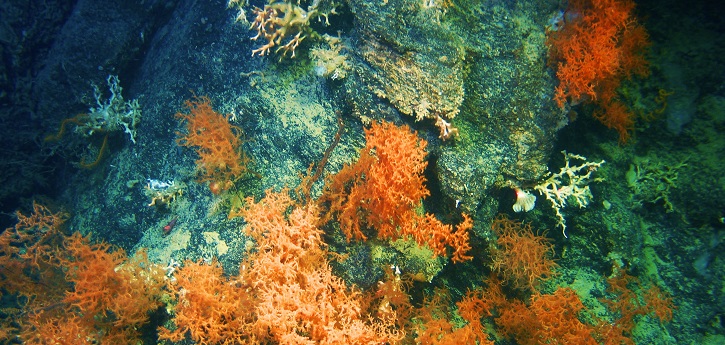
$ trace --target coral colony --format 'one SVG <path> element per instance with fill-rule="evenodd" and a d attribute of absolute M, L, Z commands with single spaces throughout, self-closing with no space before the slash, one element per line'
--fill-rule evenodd
<path fill-rule="evenodd" d="M 348 132 L 339 114 L 338 130 L 315 175 L 300 173 L 297 189 L 294 185 L 243 195 L 244 178 L 265 174 L 253 172 L 244 136 L 234 117 L 216 112 L 208 96 L 193 96 L 175 116 L 180 127 L 169 144 L 196 158 L 185 180 L 163 175 L 143 180 L 149 172 L 138 172 L 145 211 L 163 214 L 153 235 L 169 244 L 191 227 L 190 215 L 178 212 L 191 202 L 207 202 L 228 211 L 228 218 L 213 220 L 235 228 L 233 237 L 245 239 L 232 266 L 211 254 L 193 260 L 178 256 L 154 264 L 143 249 L 132 255 L 103 241 L 64 227 L 69 215 L 51 203 L 34 202 L 30 211 L 15 213 L 16 223 L 0 234 L 0 293 L 18 303 L 1 311 L 13 316 L 0 322 L 0 342 L 36 344 L 138 344 L 153 341 L 206 344 L 633 344 L 633 332 L 643 318 L 660 325 L 672 320 L 675 307 L 671 296 L 654 282 L 640 278 L 613 257 L 606 278 L 597 271 L 598 299 L 575 289 L 580 277 L 568 277 L 570 284 L 552 283 L 562 270 L 555 251 L 569 245 L 565 215 L 569 204 L 585 209 L 593 199 L 590 183 L 604 181 L 597 175 L 606 162 L 563 151 L 563 165 L 555 172 L 543 172 L 523 187 L 509 181 L 516 194 L 512 209 L 516 217 L 537 214 L 535 190 L 550 205 L 563 236 L 547 237 L 539 223 L 514 219 L 504 214 L 483 219 L 481 209 L 464 209 L 460 200 L 447 200 L 433 208 L 426 204 L 432 195 L 441 194 L 427 169 L 433 159 L 428 139 L 450 150 L 465 146 L 464 130 L 451 124 L 464 95 L 461 87 L 452 108 L 437 107 L 425 97 L 413 100 L 392 97 L 389 89 L 373 91 L 401 108 L 410 122 L 428 120 L 425 134 L 399 122 L 372 119 L 357 127 L 359 150 L 345 162 L 336 157 L 337 171 L 321 174 L 332 150 Z M 623 79 L 649 73 L 643 50 L 649 45 L 647 33 L 634 17 L 632 0 L 571 0 L 567 10 L 555 13 L 548 30 L 549 59 L 559 81 L 551 107 L 566 110 L 578 103 L 591 103 L 596 119 L 616 131 L 622 144 L 630 138 L 634 125 L 633 115 L 616 95 Z M 304 1 L 269 1 L 250 10 L 254 58 L 275 55 L 281 58 L 299 58 L 309 40 L 320 44 L 310 50 L 312 79 L 339 82 L 355 77 L 341 36 L 319 35 L 313 27 L 327 26 L 342 4 L 327 0 Z M 139 101 L 124 101 L 118 77 L 108 76 L 109 98 L 95 87 L 95 105 L 87 112 L 62 121 L 58 133 L 45 138 L 57 142 L 70 124 L 85 138 L 116 131 L 138 145 L 137 129 L 141 116 Z M 626 175 L 626 182 L 643 202 L 662 202 L 672 211 L 668 193 L 684 163 L 663 174 L 645 163 L 636 163 Z M 360 273 L 359 282 L 379 272 L 367 285 L 353 283 L 336 272 L 340 264 L 393 252 L 398 261 Z M 420 1 L 430 16 L 460 9 L 451 1 Z M 240 10 L 236 21 L 247 22 L 247 1 L 230 0 L 228 6 Z M 414 273 L 405 264 L 413 251 L 424 269 Z M 642 190 L 655 183 L 666 189 L 651 196 Z M 86 167 L 97 167 L 108 141 L 105 137 L 97 159 Z M 433 279 L 445 266 L 450 274 L 435 284 Z M 410 68 L 408 55 L 396 63 Z M 318 190 L 312 194 L 309 187 L 319 178 Z"/>

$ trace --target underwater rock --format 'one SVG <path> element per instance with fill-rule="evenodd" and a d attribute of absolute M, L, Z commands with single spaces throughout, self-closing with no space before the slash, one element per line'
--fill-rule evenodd
<path fill-rule="evenodd" d="M 346 79 L 346 91 L 354 113 L 364 121 L 381 118 L 420 122 L 422 130 L 437 134 L 434 124 L 438 118 L 450 121 L 459 134 L 457 138 L 433 143 L 437 163 L 433 167 L 444 195 L 469 213 L 492 200 L 485 197 L 499 178 L 519 184 L 531 183 L 544 175 L 556 132 L 568 122 L 564 113 L 553 105 L 552 99 L 555 80 L 546 72 L 545 25 L 556 4 L 527 2 L 514 4 L 496 2 L 492 4 L 466 3 L 450 7 L 446 3 L 399 0 L 385 3 L 354 1 L 348 2 L 356 20 L 352 53 L 354 73 Z"/>

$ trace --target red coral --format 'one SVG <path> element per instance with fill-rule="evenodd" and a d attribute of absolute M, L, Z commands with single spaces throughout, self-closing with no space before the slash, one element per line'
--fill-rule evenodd
<path fill-rule="evenodd" d="M 214 111 L 211 106 L 211 101 L 206 97 L 195 97 L 194 100 L 187 100 L 185 104 L 190 113 L 178 113 L 174 115 L 187 125 L 187 134 L 177 132 L 178 137 L 177 142 L 180 146 L 195 147 L 199 158 L 196 162 L 197 167 L 201 174 L 201 181 L 209 181 L 211 191 L 217 194 L 231 187 L 233 183 L 247 171 L 248 158 L 241 149 L 242 142 L 241 138 L 241 129 L 229 123 L 229 115 L 224 116 Z"/>
<path fill-rule="evenodd" d="M 621 80 L 634 74 L 645 76 L 649 73 L 648 64 L 643 55 L 644 50 L 649 44 L 646 31 L 634 18 L 634 2 L 630 0 L 571 0 L 565 16 L 567 20 L 562 30 L 549 32 L 550 60 L 556 64 L 557 74 L 560 83 L 556 90 L 555 99 L 561 108 L 567 100 L 577 103 L 581 101 L 593 101 L 604 110 L 596 117 L 610 128 L 614 128 L 619 132 L 621 141 L 625 141 L 633 127 L 633 115 L 622 105 L 614 91 L 619 87 Z"/>

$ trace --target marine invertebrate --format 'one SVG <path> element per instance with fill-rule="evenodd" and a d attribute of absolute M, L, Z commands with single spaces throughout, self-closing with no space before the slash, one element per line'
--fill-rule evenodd
<path fill-rule="evenodd" d="M 210 189 L 216 194 L 228 189 L 247 171 L 248 158 L 242 150 L 241 129 L 229 122 L 229 115 L 222 115 L 214 111 L 211 105 L 211 101 L 206 97 L 196 97 L 192 100 L 186 100 L 185 105 L 190 113 L 177 113 L 175 117 L 186 123 L 186 133 L 177 132 L 177 143 L 182 146 L 195 147 L 199 157 L 196 161 L 196 165 L 199 172 L 201 182 L 210 182 Z"/>
<path fill-rule="evenodd" d="M 522 211 L 527 212 L 533 209 L 535 206 L 536 197 L 532 194 L 518 187 L 513 187 L 516 198 L 515 202 L 512 207 L 515 212 L 520 212 Z"/>
<path fill-rule="evenodd" d="M 255 7 L 253 11 L 255 18 L 250 26 L 250 30 L 254 30 L 258 33 L 251 40 L 263 39 L 267 42 L 260 47 L 252 50 L 252 55 L 268 55 L 275 47 L 274 52 L 280 54 L 280 60 L 289 54 L 291 58 L 295 57 L 297 47 L 305 39 L 310 36 L 320 36 L 309 26 L 312 20 L 324 21 L 325 25 L 329 25 L 329 15 L 336 14 L 335 10 L 338 5 L 333 1 L 313 1 L 306 9 L 302 7 L 299 1 L 284 0 L 265 4 L 264 8 Z M 229 0 L 229 7 L 239 7 L 241 12 L 244 4 L 234 0 Z M 237 17 L 237 21 L 247 21 L 245 17 Z"/>
<path fill-rule="evenodd" d="M 132 143 L 136 143 L 136 128 L 141 118 L 141 110 L 138 100 L 125 101 L 123 97 L 120 82 L 117 76 L 109 75 L 107 81 L 110 95 L 106 100 L 98 87 L 94 85 L 94 95 L 97 107 L 90 107 L 88 113 L 82 113 L 63 120 L 57 133 L 48 135 L 43 139 L 46 143 L 60 140 L 64 135 L 68 124 L 75 124 L 75 131 L 86 137 L 92 137 L 96 134 L 102 134 L 103 138 L 94 160 L 88 163 L 84 157 L 78 165 L 83 168 L 88 169 L 95 168 L 101 161 L 108 147 L 109 133 L 113 132 L 122 131 L 128 135 Z"/>
<path fill-rule="evenodd" d="M 183 182 L 169 181 L 164 182 L 154 179 L 148 179 L 148 182 L 144 188 L 144 192 L 151 200 L 147 206 L 166 207 L 170 206 L 177 198 L 183 196 L 186 186 Z"/>
<path fill-rule="evenodd" d="M 550 61 L 556 65 L 556 75 L 560 82 L 556 90 L 554 99 L 561 108 L 568 101 L 575 104 L 584 101 L 595 103 L 600 107 L 594 116 L 608 127 L 618 130 L 621 142 L 626 141 L 634 123 L 633 115 L 620 101 L 616 91 L 622 80 L 633 75 L 645 76 L 649 73 L 648 64 L 644 56 L 645 48 L 649 45 L 647 32 L 637 21 L 634 15 L 634 2 L 630 0 L 570 0 L 568 7 L 562 18 L 566 18 L 565 25 L 549 32 Z"/>
<path fill-rule="evenodd" d="M 496 218 L 492 225 L 492 230 L 497 236 L 496 246 L 492 250 L 493 261 L 492 268 L 514 287 L 534 291 L 540 281 L 552 276 L 557 265 L 553 260 L 553 245 L 543 236 L 535 235 L 530 224 L 524 224 L 509 219 L 502 215 Z"/>
<path fill-rule="evenodd" d="M 173 270 L 173 279 L 169 281 L 168 285 L 176 302 L 173 308 L 173 321 L 176 327 L 173 331 L 162 326 L 159 330 L 159 340 L 183 341 L 187 336 L 199 344 L 235 344 L 244 343 L 253 337 L 251 330 L 253 311 L 252 297 L 245 285 L 223 275 L 222 268 L 216 260 L 209 264 L 187 260 L 181 266 Z"/>
<path fill-rule="evenodd" d="M 425 180 L 423 173 L 426 166 L 426 142 L 420 138 L 406 126 L 399 127 L 389 122 L 375 123 L 366 130 L 366 145 L 362 150 L 357 161 L 344 167 L 335 175 L 327 179 L 324 191 L 318 202 L 328 210 L 323 221 L 338 220 L 342 231 L 348 240 L 366 240 L 369 233 L 368 229 L 373 230 L 378 238 L 394 240 L 406 236 L 411 236 L 419 245 L 428 245 L 436 255 L 444 255 L 447 247 L 453 247 L 453 257 L 455 261 L 464 261 L 470 258 L 464 254 L 469 249 L 467 232 L 473 224 L 467 215 L 454 233 L 452 226 L 442 224 L 432 215 L 418 215 L 415 210 L 421 205 L 422 199 L 430 194 L 424 184 Z"/>
<path fill-rule="evenodd" d="M 594 162 L 589 162 L 584 156 L 568 153 L 562 150 L 565 160 L 565 165 L 556 173 L 550 174 L 546 180 L 533 187 L 550 202 L 558 219 L 557 225 L 562 228 L 563 235 L 567 238 L 565 219 L 561 211 L 566 206 L 569 199 L 572 199 L 581 208 L 586 207 L 593 196 L 592 195 L 588 184 L 592 181 L 596 182 L 600 180 L 591 176 L 606 161 Z M 583 162 L 575 166 L 571 166 L 571 160 L 577 160 Z"/>
<path fill-rule="evenodd" d="M 91 106 L 88 113 L 82 113 L 70 118 L 64 119 L 61 123 L 59 130 L 56 134 L 46 136 L 45 141 L 56 141 L 61 139 L 65 132 L 67 124 L 71 123 L 76 125 L 76 131 L 82 135 L 87 137 L 97 133 L 105 133 L 117 131 L 122 131 L 128 135 L 131 142 L 136 143 L 136 128 L 141 118 L 141 111 L 138 100 L 125 101 L 118 76 L 110 75 L 107 78 L 107 83 L 110 94 L 109 98 L 104 98 L 104 94 L 97 85 L 93 85 L 96 106 Z"/>
<path fill-rule="evenodd" d="M 43 206 L 34 203 L 34 212 L 29 216 L 18 214 L 19 221 L 14 228 L 6 229 L 0 237 L 0 287 L 13 294 L 17 293 L 27 299 L 19 305 L 12 328 L 20 328 L 7 333 L 14 333 L 28 343 L 77 343 L 81 341 L 107 343 L 134 343 L 138 334 L 138 328 L 148 320 L 148 312 L 159 306 L 164 274 L 160 267 L 150 263 L 143 251 L 130 258 L 121 250 L 112 250 L 110 245 L 103 243 L 90 243 L 89 239 L 77 233 L 70 236 L 63 235 L 59 228 L 65 217 L 62 213 L 53 213 Z"/>

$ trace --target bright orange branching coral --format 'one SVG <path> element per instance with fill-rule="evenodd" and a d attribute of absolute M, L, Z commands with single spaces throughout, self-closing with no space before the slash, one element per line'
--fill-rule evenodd
<path fill-rule="evenodd" d="M 164 276 L 163 270 L 157 266 L 149 263 L 144 252 L 128 260 L 122 250 L 112 251 L 107 243 L 92 244 L 78 233 L 67 237 L 59 230 L 66 215 L 52 212 L 42 205 L 33 204 L 34 212 L 29 215 L 18 214 L 18 222 L 14 228 L 7 229 L 0 236 L 0 287 L 11 293 L 25 296 L 13 327 L 21 327 L 11 332 L 29 344 L 77 344 L 86 343 L 129 344 L 136 340 L 138 328 L 148 320 L 148 312 L 158 307 Z"/>
<path fill-rule="evenodd" d="M 585 309 L 577 294 L 570 288 L 558 288 L 553 294 L 547 295 L 537 294 L 533 296 L 529 309 L 536 315 L 536 319 L 541 323 L 541 327 L 535 331 L 539 344 L 596 344 L 593 335 L 594 328 L 590 325 L 582 323 L 578 318 L 578 314 Z"/>
<path fill-rule="evenodd" d="M 552 294 L 545 294 L 535 293 L 528 304 L 518 300 L 506 301 L 500 298 L 495 306 L 497 316 L 495 322 L 501 333 L 507 337 L 515 338 L 518 344 L 597 344 L 593 336 L 595 328 L 578 320 L 578 314 L 586 309 L 576 293 L 571 288 L 559 288 Z"/>
<path fill-rule="evenodd" d="M 379 344 L 394 340 L 395 328 L 381 320 L 370 320 L 363 312 L 362 295 L 356 290 L 349 288 L 342 279 L 333 275 L 322 239 L 322 231 L 317 227 L 319 212 L 315 205 L 297 206 L 286 191 L 276 193 L 270 192 L 258 203 L 249 197 L 239 213 L 246 221 L 245 232 L 256 241 L 256 250 L 248 253 L 240 268 L 240 276 L 231 279 L 223 278 L 221 269 L 215 264 L 211 266 L 189 263 L 180 269 L 177 280 L 171 287 L 175 290 L 177 301 L 174 320 L 178 328 L 174 331 L 162 330 L 161 338 L 181 341 L 187 333 L 199 344 L 274 343 L 291 344 Z"/>
<path fill-rule="evenodd" d="M 498 236 L 497 247 L 493 249 L 493 269 L 516 288 L 526 288 L 533 291 L 540 281 L 554 274 L 553 270 L 557 265 L 551 258 L 553 251 L 553 247 L 544 236 L 537 236 L 533 232 L 530 224 L 524 224 L 511 220 L 504 216 L 498 216 L 492 224 L 492 231 Z"/>
<path fill-rule="evenodd" d="M 79 309 L 83 315 L 113 315 L 113 325 L 132 328 L 147 321 L 148 312 L 157 308 L 161 304 L 158 299 L 165 284 L 163 271 L 159 266 L 151 264 L 143 251 L 134 257 L 128 258 L 122 249 L 111 251 L 111 246 L 105 243 L 90 244 L 88 239 L 76 233 L 65 239 L 64 245 L 66 256 L 60 260 L 66 272 L 66 279 L 73 284 L 73 289 L 65 294 L 64 302 Z"/>
<path fill-rule="evenodd" d="M 231 187 L 235 181 L 247 171 L 248 158 L 242 150 L 241 129 L 229 123 L 229 115 L 224 116 L 212 110 L 211 101 L 206 97 L 196 97 L 192 100 L 187 100 L 185 104 L 190 113 L 178 113 L 174 116 L 187 124 L 187 130 L 185 134 L 177 132 L 178 137 L 177 142 L 180 146 L 195 147 L 199 158 L 196 162 L 197 167 L 201 174 L 201 182 L 209 181 L 211 191 L 217 194 Z"/>
<path fill-rule="evenodd" d="M 244 286 L 241 282 L 229 279 L 224 277 L 221 266 L 216 261 L 211 264 L 198 263 L 187 260 L 175 274 L 169 285 L 177 302 L 174 308 L 174 321 L 176 328 L 172 331 L 166 328 L 159 328 L 159 339 L 177 342 L 184 340 L 187 334 L 198 344 L 237 344 L 252 343 L 254 338 L 251 329 L 253 310 L 253 306 L 248 286 Z"/>
<path fill-rule="evenodd" d="M 18 322 L 20 318 L 15 316 L 26 314 L 28 310 L 42 309 L 51 306 L 63 297 L 67 287 L 62 270 L 58 266 L 58 262 L 56 258 L 56 247 L 62 245 L 62 234 L 60 228 L 67 216 L 62 213 L 53 213 L 49 208 L 33 201 L 33 211 L 27 214 L 16 212 L 18 220 L 17 224 L 4 230 L 0 235 L 0 296 L 7 294 L 9 300 L 15 295 L 24 302 L 19 304 L 23 306 L 24 310 L 7 306 L 3 310 L 5 317 L 0 318 L 0 343 L 7 341 L 11 336 L 19 334 Z"/>
<path fill-rule="evenodd" d="M 564 16 L 566 21 L 561 30 L 549 32 L 550 60 L 557 64 L 557 76 L 560 82 L 555 94 L 555 100 L 562 108 L 567 100 L 576 103 L 583 101 L 593 101 L 602 109 L 596 116 L 601 122 L 619 132 L 621 141 L 626 141 L 633 126 L 633 116 L 617 98 L 616 91 L 622 80 L 636 74 L 644 77 L 649 73 L 648 64 L 643 55 L 645 48 L 649 45 L 647 33 L 634 17 L 634 2 L 630 0 L 571 0 Z"/>
<path fill-rule="evenodd" d="M 250 282 L 257 301 L 255 309 L 256 317 L 255 329 L 259 335 L 281 343 L 365 344 L 391 341 L 388 334 L 379 334 L 386 327 L 373 327 L 362 313 L 361 294 L 348 288 L 343 280 L 333 275 L 322 240 L 322 231 L 317 227 L 319 211 L 315 205 L 296 206 L 285 190 L 280 193 L 269 193 L 260 202 L 254 202 L 250 197 L 241 213 L 247 222 L 246 232 L 256 240 L 258 249 L 242 266 L 248 269 L 242 271 L 241 280 Z"/>
<path fill-rule="evenodd" d="M 377 230 L 377 237 L 383 239 L 395 239 L 406 236 L 411 236 L 421 245 L 429 245 L 436 255 L 444 255 L 446 246 L 452 247 L 454 251 L 453 261 L 463 261 L 469 259 L 465 254 L 469 248 L 467 231 L 472 225 L 470 218 L 464 216 L 464 221 L 454 233 L 452 227 L 443 224 L 431 215 L 420 216 L 416 212 L 423 198 L 430 194 L 426 187 L 423 172 L 427 165 L 425 148 L 427 144 L 406 126 L 398 127 L 389 122 L 375 123 L 370 128 L 365 130 L 366 144 L 356 162 L 345 166 L 335 175 L 327 179 L 325 189 L 318 202 L 328 207 L 327 217 L 323 220 L 337 219 L 343 232 L 349 240 L 367 240 L 366 230 L 371 229 Z"/>
<path fill-rule="evenodd" d="M 464 326 L 455 328 L 451 322 L 452 316 L 444 297 L 449 297 L 445 291 L 435 291 L 434 295 L 425 300 L 422 307 L 418 310 L 417 337 L 415 341 L 419 344 L 442 345 L 495 344 L 489 340 L 486 328 L 480 320 L 493 315 L 489 312 L 492 307 L 489 300 L 483 296 L 481 289 L 467 292 L 462 300 L 456 303 L 458 307 L 458 314 L 467 322 Z"/>
<path fill-rule="evenodd" d="M 621 343 L 630 344 L 634 343 L 628 337 L 636 325 L 636 317 L 651 314 L 662 322 L 671 322 L 674 306 L 671 296 L 663 291 L 656 285 L 652 285 L 645 290 L 638 278 L 628 274 L 627 270 L 615 265 L 613 275 L 607 279 L 609 298 L 601 300 L 614 316 L 613 322 L 602 322 L 598 331 L 599 337 L 608 343 L 617 344 Z"/>
<path fill-rule="evenodd" d="M 0 279 L 0 287 L 12 292 L 18 292 L 27 296 L 34 295 L 37 290 L 42 288 L 31 277 L 46 271 L 57 264 L 55 259 L 54 246 L 59 244 L 60 228 L 67 217 L 63 212 L 55 213 L 46 207 L 33 201 L 33 210 L 28 216 L 18 211 L 16 213 L 18 221 L 16 225 L 0 233 Z"/>

